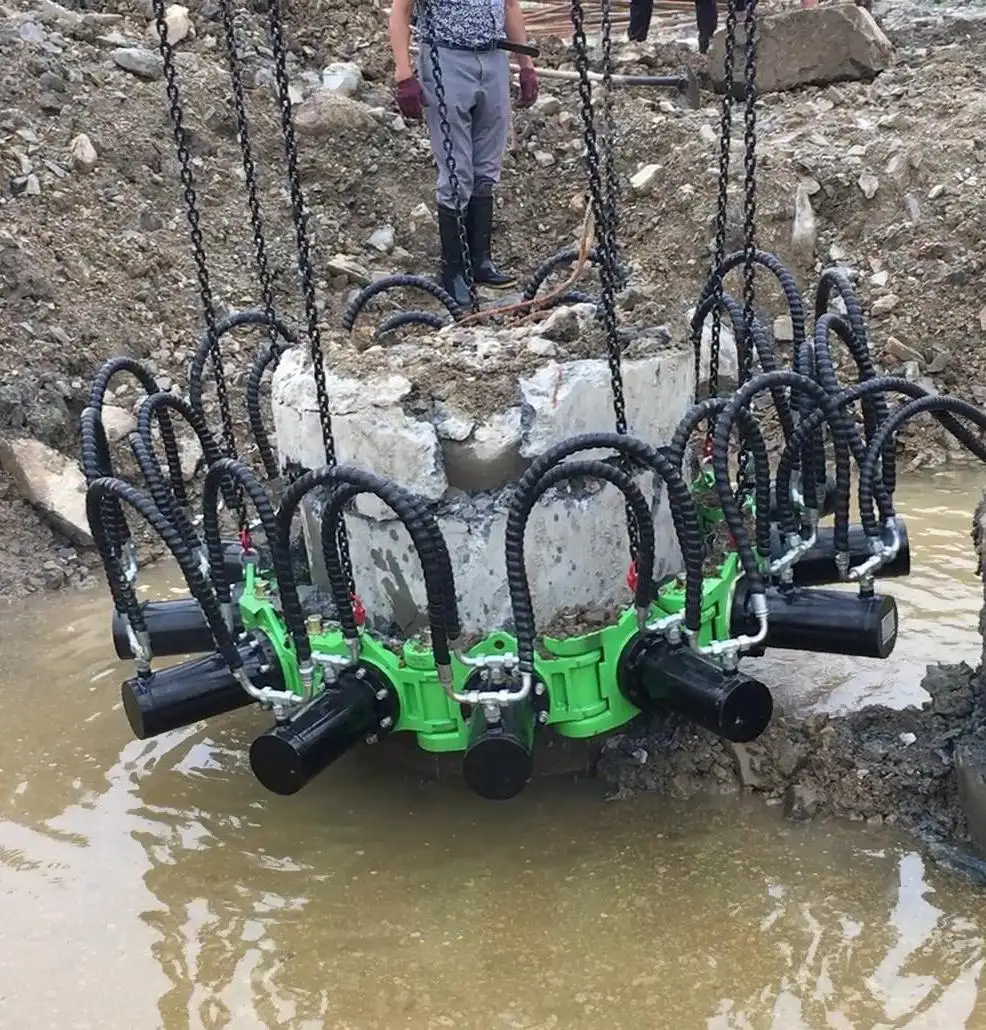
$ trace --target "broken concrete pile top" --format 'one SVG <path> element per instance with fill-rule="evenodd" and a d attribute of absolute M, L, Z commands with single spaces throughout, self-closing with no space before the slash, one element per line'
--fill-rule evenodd
<path fill-rule="evenodd" d="M 334 347 L 327 360 L 327 389 L 339 461 L 351 461 L 401 483 L 433 501 L 444 497 L 450 488 L 468 491 L 499 489 L 523 472 L 526 463 L 563 439 L 581 433 L 615 429 L 610 370 L 603 346 L 593 346 L 596 334 L 592 305 L 558 309 L 541 325 L 518 328 L 450 327 L 430 336 L 358 354 L 351 348 Z M 630 432 L 655 445 L 667 443 L 694 390 L 694 365 L 690 349 L 673 345 L 664 329 L 630 331 L 623 352 L 622 379 Z M 279 454 L 312 468 L 323 464 L 316 389 L 308 349 L 300 347 L 285 352 L 272 380 L 272 402 Z"/>
<path fill-rule="evenodd" d="M 594 308 L 588 304 L 557 308 L 539 322 L 505 329 L 488 325 L 464 326 L 453 325 L 426 336 L 415 336 L 357 351 L 346 339 L 330 353 L 329 362 L 335 375 L 366 380 L 397 372 L 410 383 L 413 398 L 448 403 L 471 418 L 482 419 L 521 402 L 520 381 L 547 365 L 595 359 L 605 363 L 607 351 L 603 324 L 594 318 Z M 660 325 L 646 328 L 622 328 L 620 333 L 624 360 L 643 359 L 674 347 L 667 329 Z"/>

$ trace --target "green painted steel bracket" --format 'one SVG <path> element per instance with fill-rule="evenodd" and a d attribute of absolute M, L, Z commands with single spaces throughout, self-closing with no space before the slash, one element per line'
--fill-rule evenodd
<path fill-rule="evenodd" d="M 626 699 L 619 687 L 618 660 L 637 631 L 636 610 L 630 605 L 611 626 L 567 639 L 543 637 L 535 662 L 535 673 L 545 685 L 549 704 L 547 724 L 562 736 L 581 740 L 614 730 L 628 723 L 640 711 Z M 412 639 L 393 650 L 365 631 L 360 634 L 359 660 L 376 668 L 393 686 L 400 701 L 400 714 L 393 731 L 414 732 L 421 749 L 432 752 L 460 751 L 466 747 L 466 727 L 460 704 L 446 694 L 438 678 L 430 648 Z M 239 604 L 245 631 L 262 631 L 271 642 L 283 669 L 286 688 L 300 695 L 301 684 L 295 650 L 276 607 L 269 582 L 248 565 Z M 730 608 L 737 570 L 736 557 L 729 555 L 716 576 L 704 579 L 701 643 L 728 636 Z M 467 650 L 466 658 L 516 654 L 516 638 L 498 630 Z M 347 658 L 350 648 L 340 630 L 334 629 L 309 634 L 313 654 Z M 684 609 L 684 584 L 677 579 L 663 586 L 651 610 L 656 619 Z M 455 691 L 463 691 L 474 669 L 453 655 L 452 670 Z M 316 691 L 321 689 L 316 663 Z"/>

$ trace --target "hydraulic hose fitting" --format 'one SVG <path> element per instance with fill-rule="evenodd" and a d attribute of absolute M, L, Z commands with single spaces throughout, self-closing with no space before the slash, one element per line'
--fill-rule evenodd
<path fill-rule="evenodd" d="M 809 528 L 809 537 L 804 537 L 797 533 L 787 533 L 787 544 L 788 550 L 780 557 L 769 564 L 769 571 L 772 576 L 780 576 L 783 583 L 793 583 L 793 566 L 817 543 L 817 510 L 810 509 L 805 512 L 805 521 Z M 808 516 L 809 511 L 816 516 L 813 520 Z"/>
<path fill-rule="evenodd" d="M 649 621 L 645 624 L 643 632 L 653 635 L 660 634 L 672 645 L 677 645 L 681 642 L 684 617 L 684 612 L 678 612 Z"/>
<path fill-rule="evenodd" d="M 257 686 L 253 684 L 245 666 L 234 671 L 234 676 L 246 693 L 263 707 L 277 710 L 296 707 L 300 703 L 301 699 L 291 691 Z"/>
<path fill-rule="evenodd" d="M 151 674 L 151 663 L 153 657 L 150 634 L 148 630 L 135 631 L 128 621 L 127 628 L 127 636 L 134 659 L 138 675 L 145 678 Z"/>
<path fill-rule="evenodd" d="M 447 697 L 460 704 L 475 705 L 508 705 L 525 701 L 534 690 L 534 675 L 529 672 L 521 672 L 517 675 L 519 660 L 517 656 L 509 653 L 471 657 L 457 652 L 457 658 L 464 664 L 473 668 L 485 683 L 496 685 L 495 689 L 471 688 L 456 692 L 450 680 L 445 688 Z"/>
<path fill-rule="evenodd" d="M 759 646 L 766 640 L 768 633 L 768 620 L 769 608 L 766 594 L 759 590 L 750 594 L 749 599 L 751 613 L 757 621 L 757 630 L 752 636 L 744 634 L 723 640 L 714 640 L 705 645 L 698 644 L 698 636 L 685 627 L 684 632 L 691 648 L 699 654 L 718 660 L 725 669 L 737 669 L 740 656 L 743 652 Z"/>
<path fill-rule="evenodd" d="M 882 536 L 869 538 L 870 557 L 860 565 L 848 572 L 848 580 L 859 583 L 861 591 L 871 592 L 873 588 L 873 581 L 878 570 L 895 559 L 901 547 L 901 536 L 895 516 L 884 521 Z M 846 564 L 848 569 L 848 555 L 846 555 Z M 840 556 L 836 555 L 837 563 Z"/>
<path fill-rule="evenodd" d="M 309 662 L 299 668 L 299 676 L 302 686 L 302 694 L 301 703 L 308 703 L 312 699 L 314 692 L 314 662 Z"/>

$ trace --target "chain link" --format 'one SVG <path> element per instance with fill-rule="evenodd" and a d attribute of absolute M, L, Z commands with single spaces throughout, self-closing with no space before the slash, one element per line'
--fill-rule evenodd
<path fill-rule="evenodd" d="M 243 88 L 240 52 L 238 47 L 232 0 L 221 0 L 221 6 L 233 100 L 252 225 L 254 252 L 258 277 L 260 281 L 264 313 L 267 321 L 269 342 L 276 362 L 284 349 L 276 328 L 273 283 L 268 261 L 262 208 L 259 197 Z M 279 473 L 275 464 L 271 462 L 272 454 L 262 454 L 268 475 L 273 479 Z"/>
<path fill-rule="evenodd" d="M 746 39 L 744 76 L 745 98 L 744 139 L 745 143 L 744 230 L 743 340 L 738 342 L 738 385 L 742 386 L 751 377 L 753 362 L 753 333 L 755 294 L 755 268 L 757 195 L 756 186 L 757 165 L 756 154 L 756 98 L 757 0 L 747 0 L 745 23 Z M 752 488 L 749 472 L 751 458 L 748 443 L 744 438 L 739 461 L 738 489 L 745 496 Z"/>
<path fill-rule="evenodd" d="M 268 321 L 271 347 L 278 355 L 284 348 L 274 324 L 275 312 L 272 275 L 270 271 L 265 238 L 263 214 L 258 192 L 255 167 L 250 140 L 249 123 L 245 105 L 240 53 L 237 43 L 236 30 L 231 0 L 221 0 L 222 11 L 232 92 L 244 173 L 247 189 L 253 235 L 254 251 L 261 288 L 264 311 Z"/>
<path fill-rule="evenodd" d="M 453 144 L 439 51 L 433 37 L 432 9 L 429 0 L 423 0 L 424 41 L 428 41 L 430 48 L 429 55 L 434 83 L 436 106 L 442 138 L 442 148 L 450 187 L 453 194 L 463 276 L 469 292 L 471 312 L 478 312 L 479 302 L 472 270 L 472 257 L 467 235 L 456 163 L 453 151 Z"/>
<path fill-rule="evenodd" d="M 719 371 L 722 323 L 721 318 L 721 305 L 723 294 L 723 283 L 720 269 L 725 257 L 726 249 L 728 191 L 729 180 L 732 114 L 732 82 L 735 63 L 735 51 L 737 20 L 736 0 L 728 0 L 725 34 L 724 77 L 724 90 L 720 129 L 720 156 L 719 165 L 715 248 L 711 271 L 714 276 L 714 302 L 712 312 L 709 371 L 709 397 L 717 397 L 719 392 Z M 696 355 L 696 402 L 700 401 L 701 363 L 701 346 Z"/>
<path fill-rule="evenodd" d="M 297 149 L 286 65 L 286 51 L 283 39 L 279 0 L 268 0 L 268 27 L 275 68 L 275 78 L 287 167 L 293 219 L 295 228 L 299 271 L 301 281 L 322 435 L 327 466 L 337 465 L 319 324 L 319 315 L 308 228 L 309 213 L 305 205 L 299 174 Z M 340 519 L 338 525 L 338 544 L 341 562 L 348 581 L 350 593 L 355 596 L 354 574 L 344 520 Z"/>
<path fill-rule="evenodd" d="M 606 216 L 602 231 L 607 233 L 606 245 L 612 256 L 614 274 L 619 275 L 620 255 L 618 239 L 619 229 L 619 183 L 614 160 L 615 126 L 613 103 L 614 91 L 612 85 L 613 66 L 612 49 L 612 0 L 602 0 L 601 13 L 602 84 L 602 119 L 603 127 L 602 150 Z"/>
<path fill-rule="evenodd" d="M 621 351 L 616 309 L 617 269 L 612 247 L 616 237 L 609 222 L 609 208 L 605 196 L 599 162 L 599 151 L 595 129 L 587 43 L 584 24 L 583 0 L 571 0 L 571 14 L 581 116 L 583 124 L 583 139 L 592 210 L 599 238 L 601 295 L 607 344 L 607 358 L 611 376 L 616 432 L 625 436 L 628 430 L 621 364 Z M 639 529 L 628 505 L 627 520 L 631 557 L 635 560 L 639 550 Z M 610 0 L 603 0 L 604 25 L 610 14 Z M 624 460 L 620 463 L 625 469 L 628 463 Z M 611 56 L 606 60 L 611 70 Z"/>
<path fill-rule="evenodd" d="M 233 459 L 238 458 L 234 427 L 220 348 L 205 247 L 201 228 L 190 155 L 185 135 L 181 97 L 174 57 L 174 50 L 168 38 L 168 26 L 165 16 L 165 0 L 153 0 L 154 17 L 159 40 L 173 132 L 176 148 L 199 287 L 210 350 L 210 360 L 215 381 L 222 424 L 222 437 L 226 454 Z M 233 499 L 240 531 L 244 531 L 248 524 L 242 492 L 236 484 L 230 482 L 229 496 Z"/>

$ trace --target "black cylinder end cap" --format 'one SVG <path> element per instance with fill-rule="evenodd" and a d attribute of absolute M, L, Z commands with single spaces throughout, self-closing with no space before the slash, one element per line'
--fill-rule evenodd
<path fill-rule="evenodd" d="M 151 702 L 150 706 L 153 707 L 153 701 L 146 683 L 137 677 L 123 681 L 121 685 L 121 698 L 124 711 L 135 738 L 139 740 L 145 740 L 151 735 L 147 733 L 144 709 L 147 705 L 147 700 Z M 146 699 L 142 705 L 142 698 Z"/>
<path fill-rule="evenodd" d="M 306 781 L 306 776 L 299 756 L 292 744 L 277 735 L 276 730 L 262 735 L 254 740 L 250 748 L 249 757 L 251 768 L 257 780 L 267 789 L 273 793 L 283 796 L 291 795 L 299 791 Z"/>
<path fill-rule="evenodd" d="M 514 738 L 498 736 L 480 740 L 464 754 L 462 770 L 465 783 L 479 796 L 488 800 L 509 800 L 521 793 L 533 775 L 533 759 L 530 751 Z"/>
<path fill-rule="evenodd" d="M 724 703 L 721 713 L 721 725 L 723 733 L 728 740 L 735 743 L 749 743 L 761 735 L 769 724 L 773 713 L 773 699 L 770 690 L 761 681 L 744 676 L 743 681 L 735 686 Z"/>

